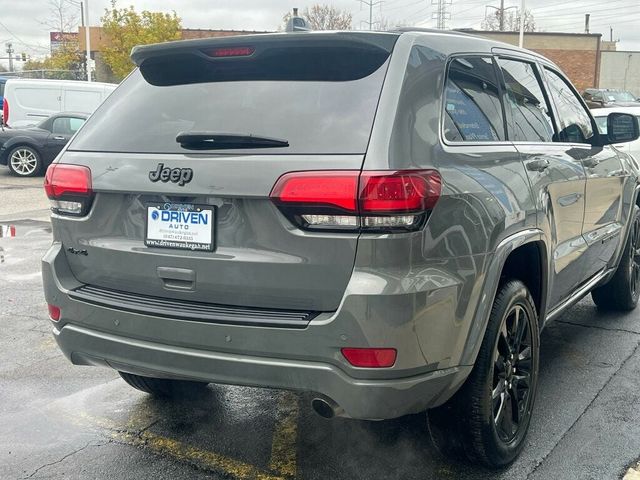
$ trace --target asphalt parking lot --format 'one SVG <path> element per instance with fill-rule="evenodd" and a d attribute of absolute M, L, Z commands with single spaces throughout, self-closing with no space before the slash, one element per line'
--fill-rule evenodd
<path fill-rule="evenodd" d="M 543 331 L 540 385 L 528 445 L 513 467 L 497 473 L 441 460 L 430 445 L 423 414 L 377 423 L 343 419 L 325 420 L 312 413 L 307 396 L 289 392 L 211 385 L 204 396 L 173 403 L 155 400 L 127 386 L 112 370 L 72 366 L 59 352 L 52 337 L 41 287 L 40 258 L 51 242 L 46 200 L 41 188 L 42 178 L 16 180 L 0 167 L 0 225 L 15 225 L 16 237 L 0 238 L 0 479 L 50 478 L 81 479 L 179 478 L 332 479 L 408 478 L 433 479 L 618 479 L 640 457 L 640 310 L 624 315 L 598 313 L 589 297 Z"/>

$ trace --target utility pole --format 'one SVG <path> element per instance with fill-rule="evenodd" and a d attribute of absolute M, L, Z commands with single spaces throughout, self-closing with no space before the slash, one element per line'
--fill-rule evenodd
<path fill-rule="evenodd" d="M 84 0 L 84 14 L 86 15 L 85 28 L 86 65 L 86 71 L 87 81 L 90 82 L 92 81 L 91 74 L 90 37 L 90 28 L 89 11 L 89 7 L 88 0 Z"/>
<path fill-rule="evenodd" d="M 436 6 L 436 11 L 432 15 L 432 19 L 436 19 L 436 29 L 446 29 L 447 27 L 446 21 L 451 18 L 451 14 L 447 11 L 449 6 L 452 4 L 452 0 L 432 0 L 432 5 Z"/>
<path fill-rule="evenodd" d="M 525 19 L 526 15 L 525 0 L 521 0 L 520 22 L 519 41 L 519 48 L 523 48 L 524 43 L 524 39 Z"/>
<path fill-rule="evenodd" d="M 514 9 L 518 9 L 515 6 L 507 7 L 504 6 L 504 0 L 500 0 L 500 7 L 497 7 L 489 5 L 485 6 L 485 18 L 488 18 L 487 9 L 495 9 L 497 13 L 499 24 L 499 31 L 505 31 L 505 14 L 507 10 Z"/>
<path fill-rule="evenodd" d="M 12 72 L 14 71 L 13 64 L 13 54 L 15 51 L 12 47 L 12 43 L 8 42 L 10 43 L 6 43 L 6 53 L 8 54 L 9 66 L 9 71 Z"/>
<path fill-rule="evenodd" d="M 372 0 L 359 0 L 361 4 L 369 8 L 369 21 L 364 21 L 364 23 L 368 25 L 369 29 L 369 30 L 373 30 L 373 27 L 376 22 L 373 21 L 373 11 L 374 7 L 382 4 L 384 2 L 381 0 L 376 1 Z"/>

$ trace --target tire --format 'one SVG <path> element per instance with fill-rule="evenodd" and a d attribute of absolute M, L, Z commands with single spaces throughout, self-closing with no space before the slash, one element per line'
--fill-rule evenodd
<path fill-rule="evenodd" d="M 176 398 L 202 394 L 208 384 L 206 383 L 182 380 L 165 379 L 141 376 L 120 371 L 119 374 L 125 382 L 134 388 L 157 397 L 168 398 Z"/>
<path fill-rule="evenodd" d="M 32 147 L 25 145 L 20 145 L 12 149 L 7 156 L 7 165 L 11 173 L 14 175 L 22 177 L 31 177 L 39 175 L 42 169 L 42 161 L 41 156 L 37 150 Z"/>
<path fill-rule="evenodd" d="M 631 227 L 620 262 L 615 273 L 609 282 L 595 289 L 591 293 L 593 301 L 599 309 L 613 311 L 629 311 L 636 308 L 640 294 L 640 209 L 637 205 L 633 207 Z"/>
<path fill-rule="evenodd" d="M 539 333 L 537 313 L 533 300 L 526 286 L 520 280 L 510 280 L 501 285 L 495 298 L 487 327 L 475 365 L 470 375 L 458 392 L 444 405 L 427 412 L 428 425 L 433 444 L 439 452 L 448 457 L 463 458 L 490 468 L 502 468 L 513 462 L 524 446 L 530 422 L 537 386 L 539 350 Z"/>

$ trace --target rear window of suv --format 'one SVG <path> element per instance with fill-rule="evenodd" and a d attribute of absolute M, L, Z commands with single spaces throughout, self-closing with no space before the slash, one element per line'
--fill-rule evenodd
<path fill-rule="evenodd" d="M 258 58 L 205 59 L 201 54 L 169 58 L 163 65 L 154 60 L 134 71 L 94 114 L 70 145 L 68 150 L 106 152 L 149 153 L 201 153 L 176 142 L 176 136 L 182 132 L 209 132 L 274 138 L 288 141 L 289 147 L 212 150 L 204 149 L 208 153 L 360 154 L 366 151 L 380 94 L 388 65 L 389 51 L 363 47 L 359 44 L 353 47 L 331 48 L 324 52 L 318 45 L 307 48 L 275 48 Z"/>

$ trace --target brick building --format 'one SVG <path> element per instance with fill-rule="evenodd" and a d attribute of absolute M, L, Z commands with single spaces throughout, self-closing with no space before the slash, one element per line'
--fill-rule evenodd
<path fill-rule="evenodd" d="M 524 47 L 545 56 L 558 65 L 569 78 L 579 91 L 590 88 L 599 86 L 601 53 L 603 49 L 603 43 L 606 49 L 615 48 L 607 44 L 612 42 L 601 42 L 601 34 L 536 32 L 529 32 L 524 34 Z M 519 32 L 479 31 L 468 31 L 473 34 L 514 45 L 519 45 Z"/>

